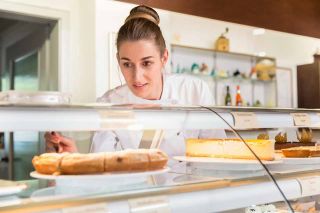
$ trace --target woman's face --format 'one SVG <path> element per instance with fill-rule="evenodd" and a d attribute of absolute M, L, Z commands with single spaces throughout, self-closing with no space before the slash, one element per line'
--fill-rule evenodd
<path fill-rule="evenodd" d="M 140 40 L 138 41 L 128 41 L 122 42 L 119 48 L 117 57 L 121 71 L 124 77 L 129 88 L 135 95 L 144 99 L 155 100 L 160 99 L 162 91 L 162 69 L 165 65 L 167 61 L 168 57 L 168 53 L 167 49 L 162 57 L 159 51 L 153 40 Z"/>

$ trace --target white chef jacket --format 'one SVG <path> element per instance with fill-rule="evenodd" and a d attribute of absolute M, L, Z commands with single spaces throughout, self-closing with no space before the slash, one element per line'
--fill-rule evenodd
<path fill-rule="evenodd" d="M 135 96 L 130 90 L 127 85 L 120 86 L 105 93 L 102 97 L 98 99 L 98 102 L 103 102 L 115 104 L 165 104 L 192 105 L 214 105 L 214 99 L 207 84 L 202 80 L 193 76 L 178 74 L 163 74 L 163 90 L 160 100 L 148 100 Z M 113 151 L 131 148 L 135 149 L 138 148 L 144 131 L 120 130 L 114 130 L 112 131 L 104 131 L 95 133 L 92 139 L 92 152 Z M 166 152 L 169 156 L 184 155 L 185 153 L 185 138 L 225 138 L 227 134 L 222 130 L 164 130 L 164 138 L 160 146 L 160 149 Z M 168 122 L 170 122 L 170 118 L 168 118 Z"/>

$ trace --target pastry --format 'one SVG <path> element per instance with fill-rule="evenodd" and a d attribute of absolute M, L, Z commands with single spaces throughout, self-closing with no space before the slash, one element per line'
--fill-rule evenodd
<path fill-rule="evenodd" d="M 320 157 L 320 147 L 314 146 L 302 146 L 300 147 L 296 147 L 284 149 L 282 149 L 282 154 L 286 157 L 292 158 L 293 157 L 299 158 L 306 157 Z"/>
<path fill-rule="evenodd" d="M 96 173 L 100 173 L 104 172 L 104 154 L 100 153 L 83 154 L 77 153 L 72 153 L 62 158 L 60 166 L 60 170 L 61 174 L 85 174 Z"/>
<path fill-rule="evenodd" d="M 105 165 L 104 170 L 105 172 L 120 171 L 144 171 L 148 170 L 149 166 L 149 156 L 148 158 L 149 153 L 136 150 L 126 150 L 121 152 L 115 153 L 107 153 L 105 156 Z"/>
<path fill-rule="evenodd" d="M 107 152 L 83 154 L 77 153 L 64 153 L 60 154 L 56 153 L 46 153 L 39 156 L 35 156 L 32 160 L 33 165 L 37 172 L 43 174 L 61 174 L 68 175 L 87 174 L 122 171 L 144 171 L 161 169 L 165 167 L 168 160 L 168 156 L 160 150 L 156 149 L 139 149 L 137 150 L 127 150 L 115 152 Z"/>
<path fill-rule="evenodd" d="M 266 133 L 260 133 L 257 137 L 257 139 L 262 140 L 269 140 L 269 135 Z"/>
<path fill-rule="evenodd" d="M 52 174 L 60 171 L 60 163 L 62 158 L 68 154 L 69 153 L 64 153 L 60 154 L 56 153 L 45 153 L 40 156 L 36 156 L 32 159 L 32 163 L 37 172 L 41 173 L 42 174 Z"/>
<path fill-rule="evenodd" d="M 292 158 L 305 158 L 310 156 L 310 150 L 306 149 L 301 149 L 301 147 L 294 147 L 292 148 L 282 149 L 282 153 L 285 157 Z"/>
<path fill-rule="evenodd" d="M 287 141 L 287 133 L 285 133 L 282 135 L 280 131 L 275 137 L 275 142 L 278 143 L 286 143 Z"/>
<path fill-rule="evenodd" d="M 155 149 L 151 149 L 150 151 L 149 158 L 149 169 L 151 170 L 155 170 L 163 168 L 166 164 L 168 160 L 168 156 L 163 152 L 159 150 Z"/>
<path fill-rule="evenodd" d="M 311 129 L 307 129 L 303 128 L 302 131 L 298 131 L 296 132 L 297 136 L 297 139 L 302 143 L 310 143 L 312 140 L 312 131 Z"/>
<path fill-rule="evenodd" d="M 305 130 L 302 130 L 301 134 L 300 135 L 297 131 L 297 137 L 299 141 L 300 142 L 288 142 L 287 139 L 287 133 L 282 134 L 281 132 L 276 135 L 275 140 L 275 148 L 276 150 L 280 150 L 288 148 L 304 146 L 315 146 L 315 142 L 311 142 L 312 137 L 311 130 L 309 133 Z"/>
<path fill-rule="evenodd" d="M 255 160 L 255 157 L 245 144 L 241 140 L 237 139 L 187 139 L 186 144 L 186 156 L 195 157 L 204 157 L 223 158 L 242 159 L 246 159 Z M 274 143 L 270 140 L 245 140 L 249 146 L 261 160 L 274 160 L 275 151 L 274 148 Z"/>

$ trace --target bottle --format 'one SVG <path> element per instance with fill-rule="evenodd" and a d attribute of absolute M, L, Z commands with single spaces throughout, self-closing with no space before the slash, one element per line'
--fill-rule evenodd
<path fill-rule="evenodd" d="M 242 106 L 243 104 L 242 98 L 240 92 L 240 87 L 238 84 L 237 88 L 236 97 L 236 106 Z"/>
<path fill-rule="evenodd" d="M 225 98 L 225 106 L 231 106 L 232 104 L 231 96 L 230 93 L 230 89 L 228 85 L 227 87 L 227 92 Z"/>

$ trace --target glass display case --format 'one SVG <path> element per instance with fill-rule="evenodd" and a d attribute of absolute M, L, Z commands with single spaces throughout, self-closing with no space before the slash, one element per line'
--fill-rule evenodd
<path fill-rule="evenodd" d="M 85 133 L 89 135 L 111 131 L 116 135 L 121 146 L 113 146 L 117 150 L 132 148 L 163 148 L 163 144 L 168 143 L 164 150 L 169 156 L 167 167 L 157 171 L 129 172 L 117 172 L 89 175 L 34 175 L 28 180 L 13 182 L 0 182 L 0 212 L 197 212 L 320 212 L 320 149 L 317 145 L 320 125 L 320 111 L 299 109 L 228 108 L 185 106 L 136 105 L 115 106 L 99 105 L 65 105 L 47 106 L 2 104 L 0 108 L 0 129 L 4 132 L 45 132 L 49 131 L 70 132 L 74 135 Z M 181 144 L 176 150 L 169 148 L 175 143 Z M 124 137 L 119 135 L 129 133 L 136 137 Z M 94 150 L 91 144 L 87 150 L 96 151 L 109 151 L 107 150 Z M 133 138 L 139 142 L 129 145 Z"/>

